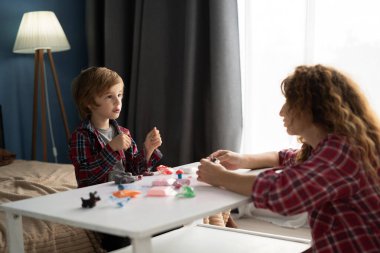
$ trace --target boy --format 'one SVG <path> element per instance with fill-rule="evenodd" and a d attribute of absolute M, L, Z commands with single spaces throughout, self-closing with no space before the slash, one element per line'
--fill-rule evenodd
<path fill-rule="evenodd" d="M 124 85 L 120 76 L 115 72 L 103 67 L 91 67 L 81 72 L 74 80 L 72 88 L 73 96 L 81 117 L 83 120 L 81 124 L 73 133 L 70 142 L 70 158 L 75 168 L 78 187 L 83 187 L 106 182 L 113 180 L 113 175 L 117 172 L 130 172 L 135 175 L 142 174 L 157 163 L 161 159 L 162 155 L 158 148 L 162 143 L 159 131 L 154 127 L 147 135 L 144 144 L 144 148 L 139 151 L 128 129 L 119 126 L 116 120 L 119 116 L 121 111 Z"/>
<path fill-rule="evenodd" d="M 145 140 L 143 149 L 139 151 L 128 129 L 119 126 L 116 120 L 119 116 L 122 108 L 122 103 L 124 84 L 120 76 L 115 72 L 103 67 L 90 67 L 79 74 L 74 80 L 72 86 L 73 97 L 81 117 L 83 120 L 81 124 L 72 134 L 69 146 L 70 150 L 69 152 L 70 158 L 74 166 L 78 187 L 83 187 L 102 183 L 114 180 L 114 176 L 119 173 L 130 172 L 135 175 L 142 174 L 146 172 L 160 160 L 162 156 L 161 152 L 157 148 L 163 144 L 158 129 L 155 127 L 148 133 Z M 104 234 L 100 234 L 102 239 L 102 247 L 108 251 L 114 250 L 130 244 L 129 238 L 118 237 Z"/>

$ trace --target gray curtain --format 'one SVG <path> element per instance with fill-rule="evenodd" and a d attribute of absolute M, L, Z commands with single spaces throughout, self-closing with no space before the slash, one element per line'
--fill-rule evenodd
<path fill-rule="evenodd" d="M 237 6 L 236 0 L 148 0 L 122 1 L 109 0 L 105 1 L 88 2 L 89 40 L 90 65 L 104 65 L 117 71 L 125 79 L 126 93 L 123 109 L 124 113 L 119 122 L 130 130 L 135 140 L 141 146 L 148 131 L 155 126 L 159 129 L 163 140 L 161 149 L 164 154 L 163 164 L 173 166 L 196 161 L 220 148 L 238 151 L 240 146 L 242 126 L 242 116 Z M 101 32 L 89 26 L 100 21 Z"/>

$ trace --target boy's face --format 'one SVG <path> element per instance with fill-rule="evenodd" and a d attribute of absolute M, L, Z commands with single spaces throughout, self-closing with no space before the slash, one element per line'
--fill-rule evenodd
<path fill-rule="evenodd" d="M 103 121 L 110 119 L 117 119 L 119 116 L 121 111 L 122 105 L 123 91 L 124 85 L 122 81 L 114 85 L 107 91 L 103 94 L 95 97 L 95 101 L 98 106 L 89 106 L 91 113 L 91 118 L 96 120 Z"/>

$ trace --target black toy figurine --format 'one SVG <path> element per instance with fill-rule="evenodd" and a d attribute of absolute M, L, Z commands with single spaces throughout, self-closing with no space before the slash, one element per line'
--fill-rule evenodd
<path fill-rule="evenodd" d="M 93 208 L 96 204 L 97 201 L 100 201 L 100 197 L 95 195 L 98 192 L 94 191 L 96 192 L 90 192 L 89 194 L 90 198 L 88 199 L 81 198 L 82 202 L 82 207 L 85 208 Z"/>

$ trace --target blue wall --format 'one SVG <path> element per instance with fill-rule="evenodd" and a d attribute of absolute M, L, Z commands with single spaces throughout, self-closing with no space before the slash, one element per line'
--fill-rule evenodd
<path fill-rule="evenodd" d="M 85 22 L 85 1 L 77 0 L 32 0 L 0 0 L 0 102 L 2 106 L 4 125 L 6 150 L 16 153 L 17 159 L 31 159 L 32 121 L 34 66 L 34 56 L 30 54 L 16 54 L 12 52 L 19 25 L 24 12 L 46 10 L 53 11 L 60 22 L 71 46 L 71 50 L 52 54 L 55 64 L 68 120 L 70 133 L 76 127 L 79 122 L 78 114 L 71 96 L 71 81 L 81 70 L 87 66 L 87 56 Z M 48 60 L 45 55 L 45 62 L 52 118 L 55 140 L 58 151 L 58 162 L 69 162 L 65 132 Z M 37 160 L 42 160 L 41 126 L 38 124 L 37 147 Z M 48 135 L 48 147 L 49 161 L 54 162 L 49 137 Z"/>

